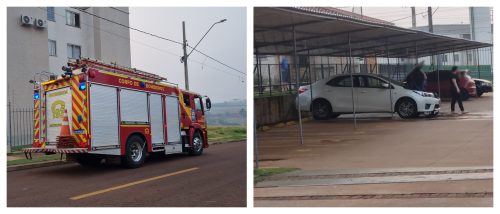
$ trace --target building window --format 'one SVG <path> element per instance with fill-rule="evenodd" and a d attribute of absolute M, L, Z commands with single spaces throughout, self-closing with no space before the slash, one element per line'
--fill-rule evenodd
<path fill-rule="evenodd" d="M 70 11 L 66 11 L 66 24 L 75 27 L 80 27 L 80 15 L 77 13 Z"/>
<path fill-rule="evenodd" d="M 459 55 L 458 54 L 454 54 L 453 56 L 453 60 L 454 62 L 458 62 L 459 60 Z"/>
<path fill-rule="evenodd" d="M 70 44 L 67 45 L 67 50 L 68 58 L 77 59 L 79 59 L 81 55 L 81 47 L 76 45 Z"/>
<path fill-rule="evenodd" d="M 57 56 L 57 54 L 56 41 L 52 40 L 48 40 L 48 46 L 49 56 Z"/>
<path fill-rule="evenodd" d="M 55 22 L 55 14 L 54 7 L 47 7 L 47 20 Z"/>

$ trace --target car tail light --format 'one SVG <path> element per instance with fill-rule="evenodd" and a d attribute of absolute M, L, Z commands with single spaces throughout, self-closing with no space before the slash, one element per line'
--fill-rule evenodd
<path fill-rule="evenodd" d="M 302 94 L 302 93 L 307 91 L 308 89 L 305 87 L 301 86 L 300 88 L 299 86 L 298 93 L 301 94 Z"/>

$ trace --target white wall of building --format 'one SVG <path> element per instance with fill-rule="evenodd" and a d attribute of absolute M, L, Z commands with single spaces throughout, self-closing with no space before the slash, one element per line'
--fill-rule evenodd
<path fill-rule="evenodd" d="M 68 58 L 67 45 L 70 44 L 81 46 L 81 57 L 95 58 L 107 62 L 113 62 L 125 66 L 131 66 L 130 41 L 130 34 L 128 28 L 114 24 L 73 8 L 65 7 L 54 7 L 54 13 L 55 21 L 48 20 L 46 7 L 8 7 L 7 12 L 7 55 L 8 99 L 14 107 L 25 108 L 33 108 L 33 86 L 27 82 L 34 77 L 35 73 L 44 71 L 58 74 L 62 73 L 61 66 L 66 65 Z M 129 25 L 129 19 L 128 8 L 117 8 L 103 7 L 99 8 L 89 7 L 84 9 L 88 12 L 127 26 Z M 21 25 L 21 14 L 45 20 L 47 24 L 45 28 L 39 28 Z M 78 13 L 80 17 L 80 27 L 71 26 L 66 24 L 66 10 Z M 48 43 L 49 39 L 56 41 L 56 56 L 49 56 Z"/>
<path fill-rule="evenodd" d="M 56 41 L 57 52 L 57 56 L 49 56 L 49 71 L 57 74 L 62 72 L 61 67 L 66 64 L 68 59 L 67 46 L 69 44 L 77 45 L 81 47 L 81 56 L 86 57 L 95 58 L 94 47 L 94 34 L 93 17 L 82 13 L 75 9 L 63 7 L 55 7 L 55 22 L 51 21 L 47 21 L 48 25 L 48 39 Z M 74 27 L 66 24 L 66 20 L 65 18 L 67 10 L 80 14 L 80 27 Z M 91 11 L 91 8 L 87 9 Z"/>
<path fill-rule="evenodd" d="M 12 105 L 13 108 L 20 107 L 33 107 L 33 85 L 28 82 L 37 72 L 46 71 L 49 69 L 48 54 L 48 43 L 47 38 L 48 32 L 48 28 L 38 28 L 32 25 L 23 25 L 21 21 L 21 15 L 27 15 L 36 18 L 46 19 L 46 12 L 37 8 L 13 8 L 11 7 L 7 9 L 7 80 L 8 100 Z"/>

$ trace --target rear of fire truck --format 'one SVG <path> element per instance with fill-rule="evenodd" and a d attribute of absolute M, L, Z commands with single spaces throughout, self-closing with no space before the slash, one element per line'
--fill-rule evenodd
<path fill-rule="evenodd" d="M 57 153 L 66 154 L 67 160 L 73 160 L 83 165 L 98 165 L 104 160 L 119 160 L 124 166 L 132 168 L 139 167 L 144 163 L 145 157 L 149 152 L 162 152 L 169 154 L 187 152 L 191 154 L 200 154 L 204 147 L 208 147 L 206 123 L 203 111 L 196 111 L 195 105 L 186 106 L 185 102 L 191 102 L 196 103 L 197 96 L 203 106 L 201 96 L 191 92 L 183 91 L 178 88 L 138 78 L 131 75 L 138 72 L 134 69 L 113 68 L 117 65 L 103 64 L 97 61 L 79 60 L 68 64 L 68 67 L 63 67 L 64 73 L 56 79 L 34 85 L 34 139 L 32 147 L 24 150 L 28 158 L 33 153 Z M 132 93 L 141 97 L 141 93 L 148 94 L 143 106 L 147 106 L 146 115 L 152 115 L 142 123 L 125 121 L 125 103 L 128 98 L 133 98 Z M 161 89 L 169 92 L 164 94 L 151 94 L 147 90 Z M 157 108 L 159 109 L 158 116 L 153 117 Z M 210 102 L 209 98 L 206 103 L 209 110 Z M 171 132 L 178 133 L 177 138 Z M 134 72 L 127 76 L 128 72 Z M 120 101 L 124 106 L 120 107 Z"/>
<path fill-rule="evenodd" d="M 87 157 L 89 132 L 88 127 L 88 109 L 86 97 L 87 95 L 87 87 L 86 74 L 80 69 L 74 70 L 70 67 L 64 67 L 66 73 L 55 79 L 34 85 L 34 138 L 32 148 L 28 148 L 24 150 L 28 158 L 30 158 L 31 153 L 60 153 L 75 157 L 83 157 L 78 159 L 82 164 L 84 163 L 83 156 Z"/>

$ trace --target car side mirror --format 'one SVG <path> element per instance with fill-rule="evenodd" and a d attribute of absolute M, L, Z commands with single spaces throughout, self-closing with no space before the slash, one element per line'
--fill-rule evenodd
<path fill-rule="evenodd" d="M 207 97 L 205 101 L 206 109 L 206 111 L 209 111 L 211 108 L 211 102 L 210 98 Z"/>
<path fill-rule="evenodd" d="M 382 88 L 390 88 L 389 84 L 387 83 L 383 83 L 381 84 Z"/>

